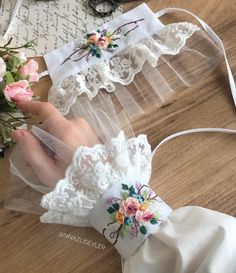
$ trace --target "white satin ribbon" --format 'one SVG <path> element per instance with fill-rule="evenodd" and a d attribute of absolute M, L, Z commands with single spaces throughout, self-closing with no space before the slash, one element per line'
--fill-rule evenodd
<path fill-rule="evenodd" d="M 167 9 L 163 9 L 157 12 L 156 15 L 158 18 L 166 14 L 176 12 L 183 12 L 188 14 L 192 16 L 199 22 L 202 27 L 206 32 L 212 39 L 222 51 L 225 61 L 226 64 L 229 81 L 230 86 L 232 95 L 234 102 L 235 108 L 236 106 L 236 86 L 234 78 L 228 61 L 226 54 L 225 48 L 222 41 L 216 33 L 202 20 L 197 16 L 191 12 L 187 10 L 179 8 L 165 8 Z"/>
<path fill-rule="evenodd" d="M 171 135 L 163 139 L 156 147 L 153 151 L 152 154 L 152 159 L 159 148 L 160 146 L 169 141 L 176 138 L 181 136 L 193 134 L 198 133 L 223 133 L 232 134 L 236 134 L 236 130 L 232 129 L 216 128 L 198 128 L 194 129 L 191 129 L 178 132 Z"/>

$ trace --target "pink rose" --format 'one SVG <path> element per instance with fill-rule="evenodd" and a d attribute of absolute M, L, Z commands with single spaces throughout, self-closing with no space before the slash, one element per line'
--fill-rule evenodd
<path fill-rule="evenodd" d="M 24 80 L 22 80 L 17 82 L 11 83 L 5 86 L 4 93 L 6 99 L 11 102 L 14 101 L 18 101 L 31 100 L 33 95 L 33 93 L 31 89 L 30 90 L 28 81 Z"/>
<path fill-rule="evenodd" d="M 94 32 L 94 34 L 93 32 L 89 38 L 89 42 L 95 44 L 98 42 L 101 36 L 101 34 L 97 32 Z"/>
<path fill-rule="evenodd" d="M 98 44 L 97 42 L 98 47 L 103 48 L 107 48 L 110 42 L 109 38 L 105 37 L 101 37 L 98 41 Z"/>
<path fill-rule="evenodd" d="M 38 63 L 32 59 L 24 65 L 20 67 L 19 71 L 20 75 L 24 77 L 28 77 L 29 82 L 37 82 L 39 79 L 37 71 L 39 67 L 38 68 Z"/>
<path fill-rule="evenodd" d="M 134 216 L 139 209 L 140 205 L 141 204 L 137 201 L 138 200 L 132 197 L 128 197 L 125 201 L 122 201 L 121 209 L 121 213 L 122 212 L 127 216 Z"/>
<path fill-rule="evenodd" d="M 153 217 L 153 215 L 149 208 L 147 208 L 147 209 L 143 211 L 144 210 L 138 210 L 136 213 L 135 217 L 138 222 L 146 222 L 150 221 Z"/>

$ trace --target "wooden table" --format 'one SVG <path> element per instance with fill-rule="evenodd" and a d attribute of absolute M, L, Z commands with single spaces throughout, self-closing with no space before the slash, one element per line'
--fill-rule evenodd
<path fill-rule="evenodd" d="M 0 162 L 0 240 L 1 244 L 0 261 L 0 273 L 43 273 L 76 273 L 83 272 L 110 273 L 121 272 L 120 257 L 101 235 L 92 229 L 78 228 L 68 226 L 40 224 L 38 216 L 10 211 L 3 208 L 4 197 L 9 181 L 9 171 L 8 156 Z M 181 206 L 192 205 L 202 206 L 236 216 L 236 173 L 236 139 L 235 135 L 209 134 L 199 134 L 174 140 L 162 146 L 154 159 L 153 168 L 152 185 L 163 199 L 174 209 Z M 142 132 L 148 134 L 149 141 L 153 147 L 159 143 L 161 139 L 173 133 L 184 129 L 202 127 L 211 127 L 236 128 L 236 113 L 231 96 L 224 62 L 209 76 L 203 79 L 187 92 L 181 92 L 171 104 L 162 108 L 154 109 L 150 116 L 141 118 L 133 123 L 136 133 Z M 207 22 L 219 35 L 224 42 L 232 69 L 236 76 L 236 0 L 230 0 L 197 0 L 151 0 L 146 2 L 155 11 L 162 8 L 174 6 L 188 9 Z M 69 239 L 59 237 L 59 232 L 79 236 L 83 239 L 87 239 L 106 245 L 105 251 L 87 246 Z M 35 86 L 35 91 L 44 98 L 51 83 L 47 77 Z M 126 10 L 131 9 L 143 1 L 133 1 L 124 5 Z M 184 18 L 178 14 L 164 18 L 165 22 L 175 19 L 180 21 Z M 42 69 L 44 64 L 40 59 Z"/>

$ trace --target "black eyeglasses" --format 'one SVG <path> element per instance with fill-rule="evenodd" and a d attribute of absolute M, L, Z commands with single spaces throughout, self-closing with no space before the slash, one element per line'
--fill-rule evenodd
<path fill-rule="evenodd" d="M 105 17 L 111 15 L 119 6 L 125 0 L 88 0 L 89 5 L 93 10 L 95 14 L 101 17 Z"/>

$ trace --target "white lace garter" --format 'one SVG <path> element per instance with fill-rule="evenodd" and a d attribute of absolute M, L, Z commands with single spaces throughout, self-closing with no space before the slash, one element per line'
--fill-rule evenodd
<path fill-rule="evenodd" d="M 128 47 L 120 53 L 107 60 L 102 61 L 92 66 L 88 69 L 77 74 L 67 77 L 56 85 L 53 85 L 49 93 L 48 99 L 64 115 L 68 113 L 71 107 L 76 101 L 77 97 L 83 94 L 87 95 L 90 100 L 98 94 L 99 90 L 104 89 L 109 92 L 115 92 L 115 87 L 114 83 L 119 83 L 126 86 L 132 82 L 136 74 L 140 72 L 146 60 L 152 67 L 157 67 L 157 62 L 161 55 L 169 54 L 172 55 L 177 55 L 185 45 L 187 39 L 188 39 L 193 35 L 195 31 L 199 30 L 198 26 L 187 22 L 168 24 L 154 34 L 154 35 Z"/>
<path fill-rule="evenodd" d="M 151 173 L 151 148 L 145 135 L 140 135 L 136 137 L 126 140 L 122 130 L 117 137 L 110 140 L 109 143 L 95 145 L 93 148 L 83 147 L 78 148 L 74 155 L 73 160 L 71 164 L 66 171 L 65 178 L 58 182 L 53 191 L 43 196 L 40 204 L 49 211 L 41 215 L 41 222 L 48 223 L 57 223 L 78 226 L 89 226 L 88 215 L 95 205 L 98 199 L 112 186 L 118 183 L 126 177 L 136 175 L 140 181 L 149 181 Z"/>

